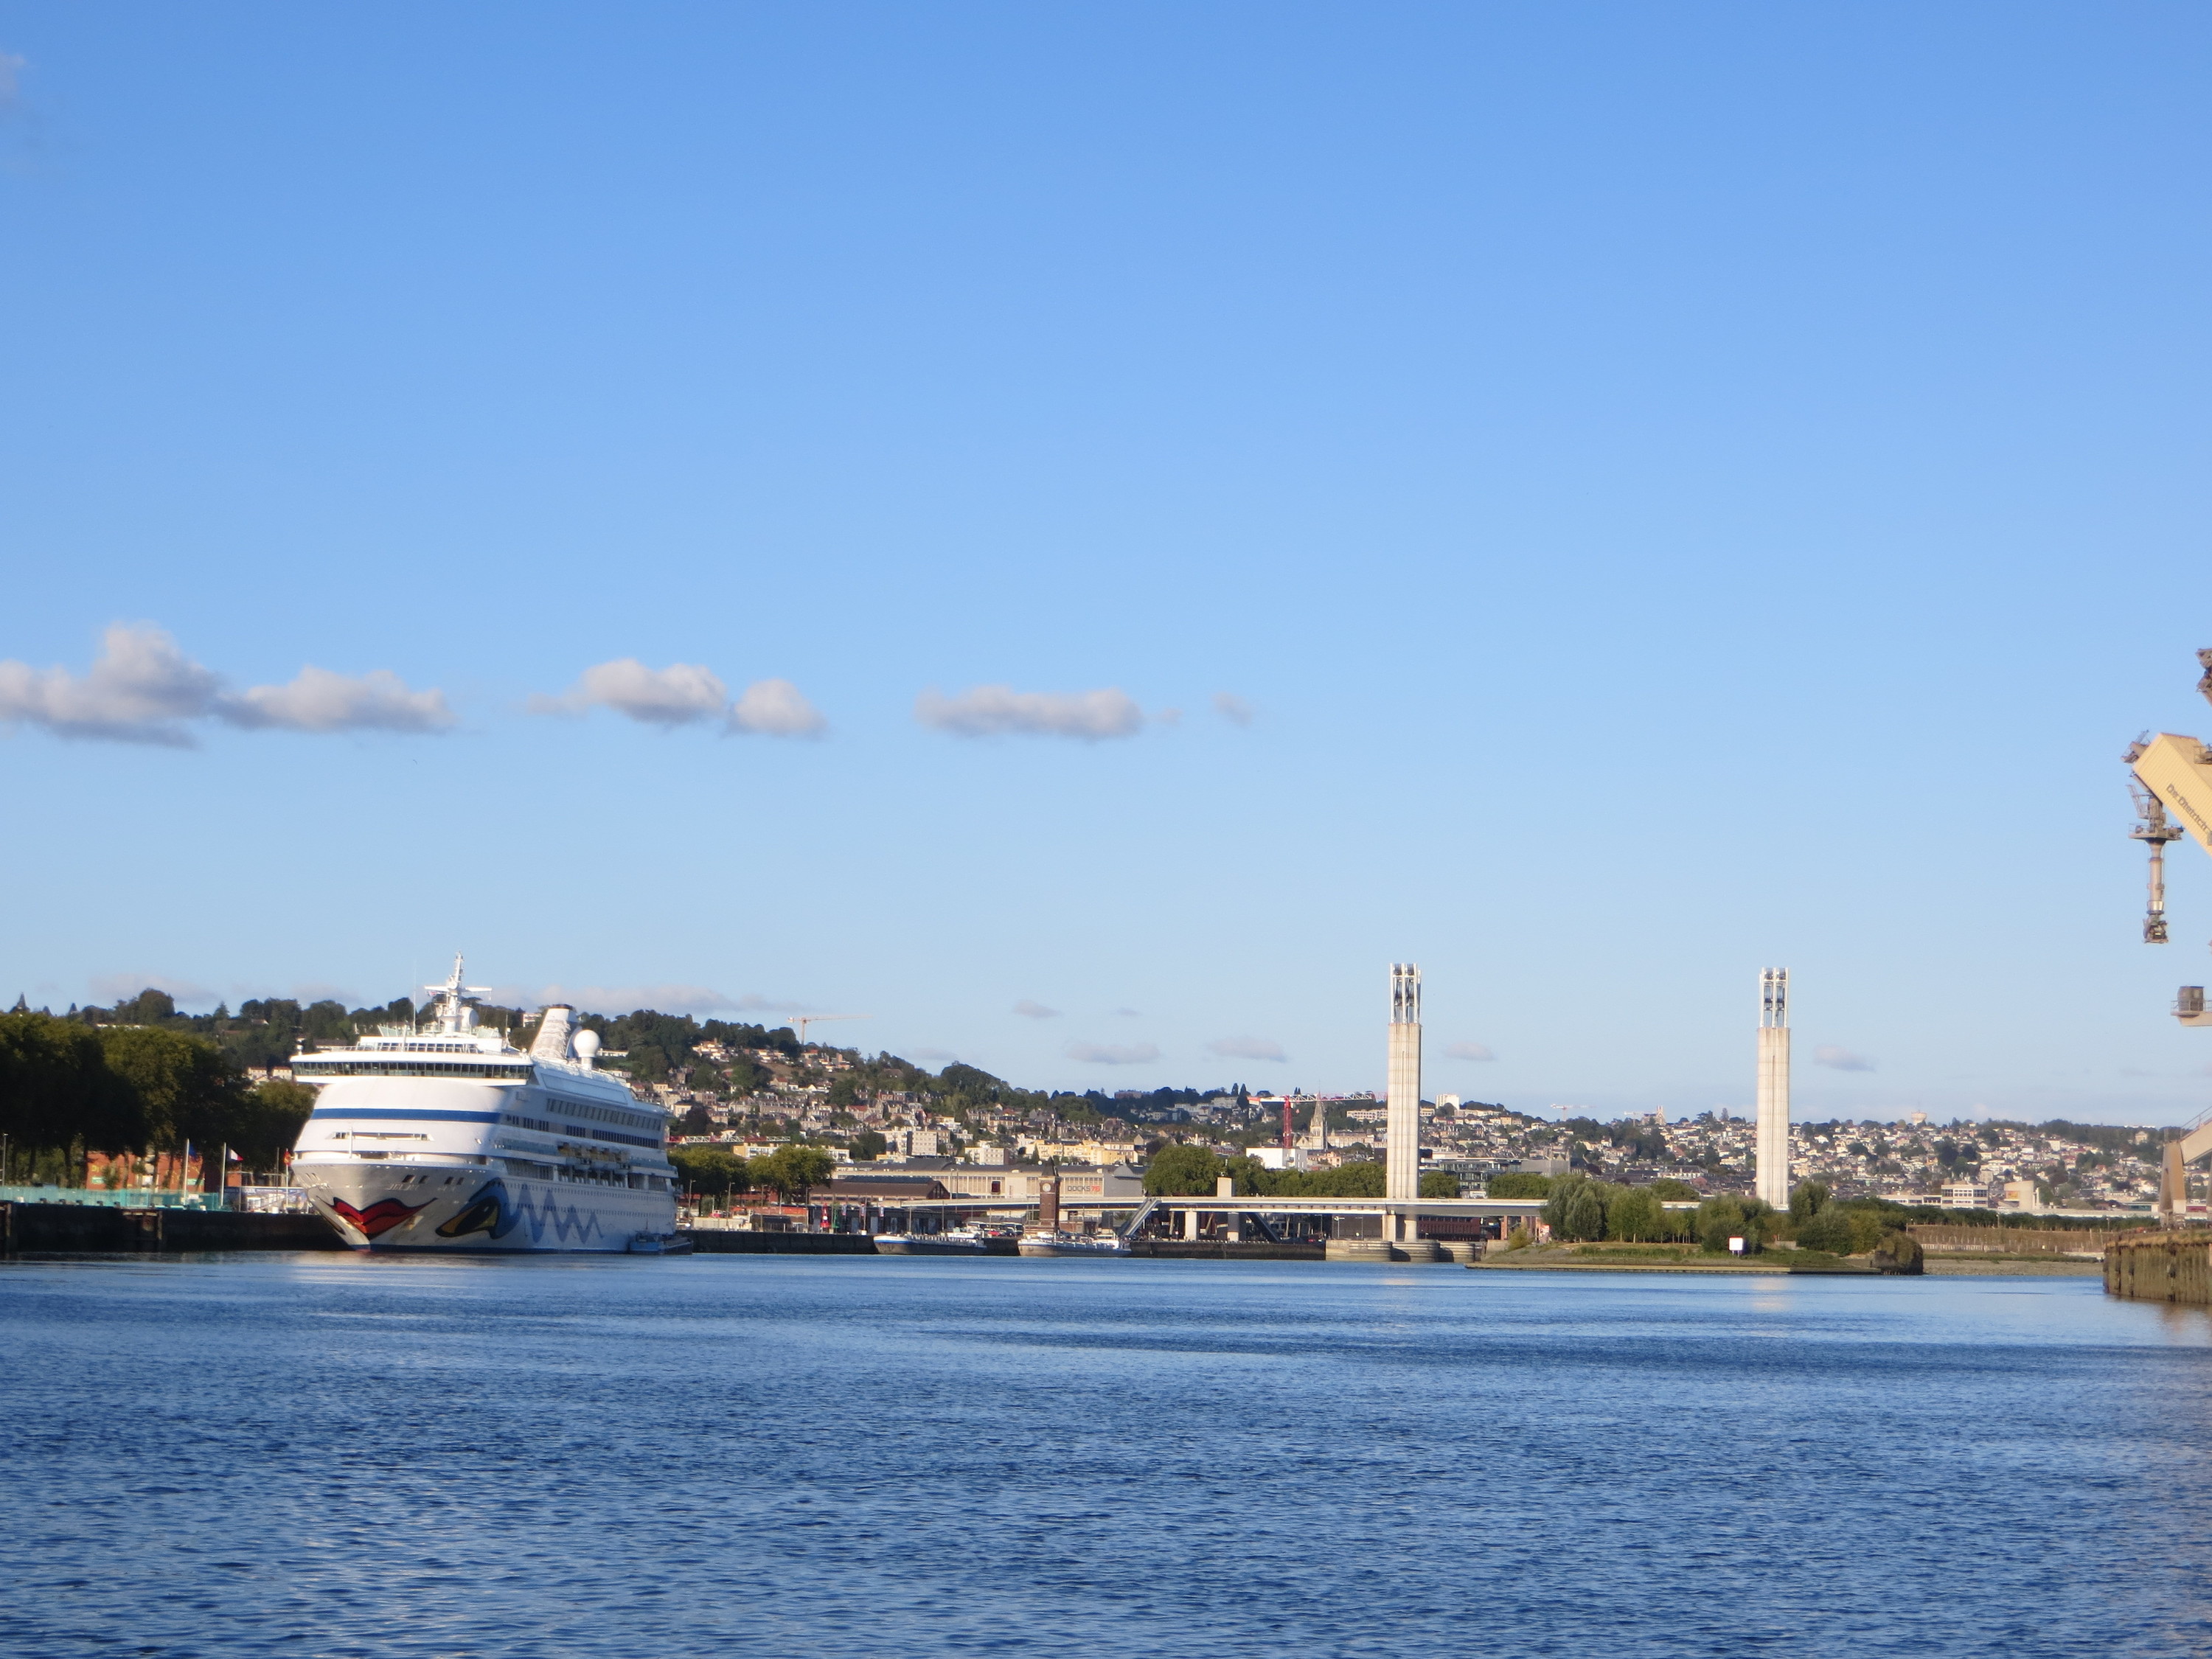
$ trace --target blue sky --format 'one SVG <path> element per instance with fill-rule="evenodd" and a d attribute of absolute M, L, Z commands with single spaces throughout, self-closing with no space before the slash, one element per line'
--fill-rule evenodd
<path fill-rule="evenodd" d="M 11 322 L 0 396 L 0 992 L 60 1006 L 160 982 L 193 1005 L 294 991 L 383 1001 L 467 950 L 472 975 L 514 994 L 870 1015 L 823 1034 L 1046 1086 L 1378 1085 L 1391 960 L 1425 969 L 1431 1091 L 1611 1113 L 1747 1103 L 1759 969 L 1794 970 L 1800 1117 L 1967 1113 L 2175 1121 L 2212 1104 L 2212 1045 L 2165 1015 L 2174 984 L 2211 978 L 2212 867 L 2176 849 L 2173 946 L 2146 949 L 2120 750 L 2146 726 L 2212 734 L 2191 653 L 2212 641 L 2203 582 L 2209 14 L 2188 5 L 1121 5 L 0 7 L 0 302 Z"/>

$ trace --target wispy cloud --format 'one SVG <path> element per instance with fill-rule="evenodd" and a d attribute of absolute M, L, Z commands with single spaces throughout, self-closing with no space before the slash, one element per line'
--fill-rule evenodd
<path fill-rule="evenodd" d="M 1117 689 L 1109 688 L 1076 693 L 1019 692 L 1006 685 L 985 685 L 948 697 L 933 689 L 920 694 L 915 706 L 915 717 L 923 726 L 963 738 L 1012 734 L 1057 737 L 1092 742 L 1133 736 L 1142 729 L 1145 717 L 1134 701 Z"/>
<path fill-rule="evenodd" d="M 438 690 L 415 692 L 388 670 L 351 678 L 308 665 L 289 684 L 226 691 L 222 677 L 186 656 L 166 631 L 152 625 L 117 623 L 104 630 L 100 653 L 81 677 L 58 666 L 40 671 L 16 659 L 0 661 L 0 723 L 33 725 L 63 738 L 190 748 L 198 741 L 189 723 L 210 719 L 239 727 L 319 732 L 380 730 L 422 733 L 445 730 L 454 718 Z"/>
<path fill-rule="evenodd" d="M 253 687 L 218 702 L 217 715 L 230 724 L 251 729 L 269 728 L 311 732 L 374 730 L 419 733 L 442 732 L 455 725 L 455 718 L 441 690 L 412 690 L 391 671 L 379 670 L 352 678 L 308 665 L 288 685 Z"/>
<path fill-rule="evenodd" d="M 1207 1050 L 1217 1056 L 1267 1061 L 1281 1062 L 1288 1058 L 1280 1044 L 1273 1040 L 1260 1036 L 1239 1036 L 1215 1039 L 1206 1044 Z"/>
<path fill-rule="evenodd" d="M 212 1008 L 219 1000 L 216 991 L 187 979 L 156 973 L 125 972 L 92 975 L 88 983 L 95 1002 L 109 1005 L 132 998 L 149 988 L 165 993 L 180 1005 Z"/>
<path fill-rule="evenodd" d="M 1257 712 L 1249 702 L 1235 694 L 1224 690 L 1214 693 L 1212 702 L 1216 713 L 1224 719 L 1239 726 L 1250 726 Z"/>
<path fill-rule="evenodd" d="M 1474 1042 L 1455 1042 L 1447 1045 L 1444 1052 L 1449 1057 L 1462 1060 L 1481 1062 L 1494 1061 L 1497 1058 L 1495 1052 L 1487 1045 Z"/>
<path fill-rule="evenodd" d="M 1068 1058 L 1087 1063 L 1113 1066 L 1145 1064 L 1158 1060 L 1161 1053 L 1154 1045 L 1148 1043 L 1118 1045 L 1077 1042 L 1070 1043 L 1065 1052 Z"/>
<path fill-rule="evenodd" d="M 1823 1045 L 1814 1048 L 1813 1057 L 1816 1064 L 1836 1070 L 1850 1072 L 1870 1072 L 1876 1069 L 1872 1060 L 1844 1048 L 1833 1045 Z"/>
<path fill-rule="evenodd" d="M 562 1002 L 591 1012 L 621 1013 L 643 1008 L 673 1013 L 708 1014 L 719 1013 L 788 1014 L 802 1011 L 807 1005 L 752 994 L 732 996 L 711 988 L 678 983 L 565 986 L 558 983 L 537 987 L 498 986 L 488 994 L 496 1004 L 535 1008 Z"/>
<path fill-rule="evenodd" d="M 1012 1011 L 1015 1014 L 1031 1019 L 1044 1020 L 1059 1017 L 1060 1011 L 1030 1000 L 1024 999 L 1013 1006 Z"/>
<path fill-rule="evenodd" d="M 604 708 L 634 720 L 665 728 L 709 722 L 738 732 L 788 737 L 815 737 L 826 730 L 826 720 L 791 682 L 779 678 L 757 681 L 733 702 L 723 679 L 704 665 L 677 663 L 656 671 L 635 659 L 620 659 L 588 667 L 564 694 L 532 696 L 526 707 L 533 714 L 581 714 L 592 708 Z"/>

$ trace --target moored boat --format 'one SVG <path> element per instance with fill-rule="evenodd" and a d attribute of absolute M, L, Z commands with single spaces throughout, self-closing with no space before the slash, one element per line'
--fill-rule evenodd
<path fill-rule="evenodd" d="M 970 1226 L 939 1233 L 912 1233 L 878 1235 L 874 1242 L 879 1253 L 895 1255 L 975 1255 L 988 1253 L 989 1240 L 981 1230 Z"/>
<path fill-rule="evenodd" d="M 1019 1243 L 1019 1254 L 1024 1256 L 1068 1256 L 1081 1257 L 1127 1256 L 1132 1253 L 1127 1242 L 1109 1231 L 1084 1236 L 1056 1229 L 1024 1234 Z"/>

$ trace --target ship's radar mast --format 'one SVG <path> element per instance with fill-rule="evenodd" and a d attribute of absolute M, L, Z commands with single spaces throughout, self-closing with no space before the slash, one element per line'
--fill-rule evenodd
<path fill-rule="evenodd" d="M 423 987 L 440 994 L 436 1006 L 438 1030 L 446 1034 L 457 1034 L 472 1028 L 475 1022 L 474 999 L 489 993 L 491 988 L 465 986 L 463 982 L 463 955 L 458 951 L 447 981 Z"/>

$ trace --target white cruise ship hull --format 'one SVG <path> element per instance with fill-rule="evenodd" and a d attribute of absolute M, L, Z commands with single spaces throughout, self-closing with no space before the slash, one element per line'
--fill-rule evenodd
<path fill-rule="evenodd" d="M 664 1237 L 673 1233 L 676 1218 L 673 1194 L 609 1185 L 532 1178 L 481 1168 L 299 1163 L 295 1179 L 349 1247 L 373 1251 L 499 1253 L 560 1251 L 626 1252 L 639 1236 Z"/>
<path fill-rule="evenodd" d="M 475 988 L 464 986 L 459 957 L 441 992 L 434 1023 L 384 1025 L 346 1048 L 302 1048 L 292 1059 L 294 1078 L 319 1091 L 294 1148 L 294 1180 L 346 1243 L 360 1250 L 491 1253 L 670 1250 L 674 1247 L 678 1173 L 667 1158 L 668 1111 L 636 1097 L 622 1079 L 597 1072 L 598 1034 L 578 1026 L 568 1004 L 547 1006 L 527 1054 L 476 1024 Z"/>

